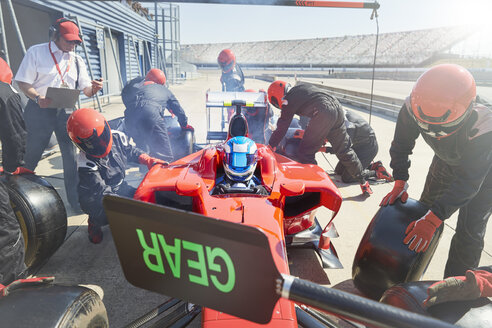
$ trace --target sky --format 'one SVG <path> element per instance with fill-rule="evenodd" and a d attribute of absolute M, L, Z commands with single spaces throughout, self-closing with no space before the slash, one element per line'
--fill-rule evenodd
<path fill-rule="evenodd" d="M 317 38 L 350 35 L 372 34 L 376 33 L 376 19 L 370 20 L 372 9 L 318 8 L 309 8 L 270 6 L 224 5 L 208 4 L 184 4 L 179 4 L 181 21 L 180 38 L 182 44 L 236 42 Z M 378 11 L 379 32 L 383 33 L 423 29 L 447 26 L 486 24 L 492 33 L 492 0 L 379 0 L 380 7 Z M 374 2 L 368 0 L 364 2 Z"/>

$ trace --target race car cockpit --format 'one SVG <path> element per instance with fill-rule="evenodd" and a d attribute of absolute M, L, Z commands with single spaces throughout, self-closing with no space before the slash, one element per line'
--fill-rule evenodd
<path fill-rule="evenodd" d="M 211 195 L 231 194 L 232 193 L 268 195 L 268 191 L 262 184 L 259 178 L 255 174 L 258 158 L 258 152 L 256 144 L 254 141 L 244 136 L 237 136 L 228 140 L 224 145 L 222 151 L 222 161 L 223 173 L 217 175 L 215 187 L 211 190 Z"/>

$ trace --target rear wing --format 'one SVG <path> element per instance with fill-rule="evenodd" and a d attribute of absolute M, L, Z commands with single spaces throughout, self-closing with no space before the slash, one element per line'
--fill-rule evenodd
<path fill-rule="evenodd" d="M 246 103 L 246 107 L 260 107 L 266 108 L 268 105 L 266 92 L 262 91 L 258 92 L 225 92 L 207 91 L 206 96 L 206 107 L 228 107 L 232 106 L 232 102 L 236 100 L 245 101 Z"/>

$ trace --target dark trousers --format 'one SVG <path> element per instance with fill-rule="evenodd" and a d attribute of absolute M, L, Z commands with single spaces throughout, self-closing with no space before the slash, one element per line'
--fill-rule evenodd
<path fill-rule="evenodd" d="M 484 239 L 487 223 L 492 211 L 492 172 L 489 173 L 476 196 L 464 206 L 459 209 L 458 219 L 455 233 L 452 239 L 447 262 L 445 268 L 444 277 L 457 276 L 463 276 L 468 269 L 472 269 L 478 267 L 482 251 L 484 247 Z M 458 172 L 453 172 L 453 168 L 441 160 L 436 156 L 434 156 L 426 180 L 423 192 L 420 201 L 430 206 L 445 193 L 451 183 L 455 178 Z"/>
<path fill-rule="evenodd" d="M 78 196 L 77 192 L 78 178 L 75 154 L 75 147 L 72 142 L 67 133 L 66 124 L 69 114 L 65 113 L 64 109 L 45 108 L 41 108 L 34 102 L 30 99 L 24 111 L 24 116 L 27 132 L 27 138 L 26 151 L 24 159 L 25 163 L 25 167 L 31 170 L 35 170 L 44 150 L 48 146 L 52 133 L 55 132 L 62 156 L 65 189 L 68 201 L 72 207 L 78 207 Z"/>
<path fill-rule="evenodd" d="M 23 272 L 27 269 L 24 263 L 24 241 L 19 224 L 15 216 L 11 207 L 8 192 L 6 187 L 0 180 L 0 284 L 6 285 L 15 280 L 22 277 Z"/>
<path fill-rule="evenodd" d="M 136 146 L 147 153 L 151 156 L 164 160 L 168 162 L 172 162 L 174 158 L 168 133 L 161 107 L 161 106 L 153 102 L 149 102 L 141 101 L 136 108 L 125 111 L 125 124 L 128 134 L 132 137 L 135 142 Z"/>
<path fill-rule="evenodd" d="M 98 213 L 96 214 L 89 215 L 88 221 L 92 224 L 98 226 L 104 226 L 108 224 L 107 216 L 106 215 L 102 203 L 102 198 L 100 199 L 96 199 L 92 202 L 91 207 L 92 213 Z M 125 182 L 127 181 L 123 181 L 120 185 L 112 189 L 112 194 L 124 197 L 133 198 L 134 194 L 135 194 L 136 188 L 132 187 Z"/>
<path fill-rule="evenodd" d="M 375 137 L 367 140 L 369 142 L 362 144 L 356 144 L 352 145 L 352 148 L 361 162 L 363 168 L 368 168 L 369 166 L 376 156 L 378 152 L 378 144 Z M 350 175 L 341 162 L 338 163 L 335 169 L 335 173 L 341 176 L 342 181 L 346 183 L 356 182 L 360 181 Z"/>
<path fill-rule="evenodd" d="M 315 154 L 319 151 L 320 147 L 324 144 L 329 132 L 326 128 L 330 119 L 328 111 L 323 110 L 319 110 L 310 120 L 305 130 L 304 135 L 300 144 L 297 150 L 297 159 L 300 163 L 309 164 L 317 164 L 315 158 Z"/>

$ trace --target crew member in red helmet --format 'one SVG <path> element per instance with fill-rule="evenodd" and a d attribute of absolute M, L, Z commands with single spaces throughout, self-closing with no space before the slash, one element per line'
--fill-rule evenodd
<path fill-rule="evenodd" d="M 241 68 L 236 62 L 236 58 L 232 50 L 228 49 L 223 49 L 219 54 L 217 60 L 218 64 L 222 70 L 222 74 L 220 79 L 222 87 L 222 91 L 242 92 L 245 90 L 244 85 L 245 80 L 244 75 Z"/>
<path fill-rule="evenodd" d="M 473 76 L 463 67 L 451 64 L 442 64 L 431 68 L 421 75 L 415 84 L 411 93 L 400 111 L 390 152 L 395 183 L 392 191 L 382 199 L 381 205 L 393 204 L 398 197 L 404 202 L 408 197 L 407 193 L 410 162 L 409 157 L 415 145 L 415 141 L 420 134 L 435 153 L 428 172 L 423 192 L 419 200 L 430 207 L 429 211 L 421 218 L 417 218 L 408 227 L 403 242 L 409 245 L 409 249 L 419 252 L 426 250 L 438 227 L 455 212 L 459 210 L 458 220 L 455 233 L 452 239 L 444 276 L 464 276 L 466 271 L 478 266 L 483 248 L 486 226 L 492 210 L 492 110 L 476 103 L 476 86 Z"/>
<path fill-rule="evenodd" d="M 132 137 L 138 147 L 153 156 L 169 162 L 176 160 L 173 155 L 171 146 L 164 117 L 164 112 L 166 108 L 177 117 L 182 130 L 194 131 L 194 128 L 188 124 L 188 119 L 184 111 L 179 102 L 174 95 L 165 85 L 166 81 L 166 77 L 163 71 L 159 69 L 153 68 L 147 73 L 145 77 L 139 77 L 134 79 L 127 84 L 122 91 L 122 99 L 126 107 L 125 114 L 125 124 L 127 133 Z"/>
<path fill-rule="evenodd" d="M 149 169 L 155 164 L 168 165 L 165 161 L 152 157 L 130 144 L 126 135 L 120 131 L 112 131 L 103 115 L 91 108 L 83 108 L 72 113 L 67 122 L 67 132 L 72 141 L 81 151 L 78 156 L 77 162 L 79 179 L 78 189 L 79 195 L 79 200 L 82 210 L 89 215 L 88 226 L 89 240 L 93 243 L 101 243 L 103 236 L 101 227 L 108 224 L 102 204 L 103 195 L 116 194 L 121 196 L 132 197 L 136 189 L 127 184 L 124 178 L 128 161 L 147 165 Z"/>

